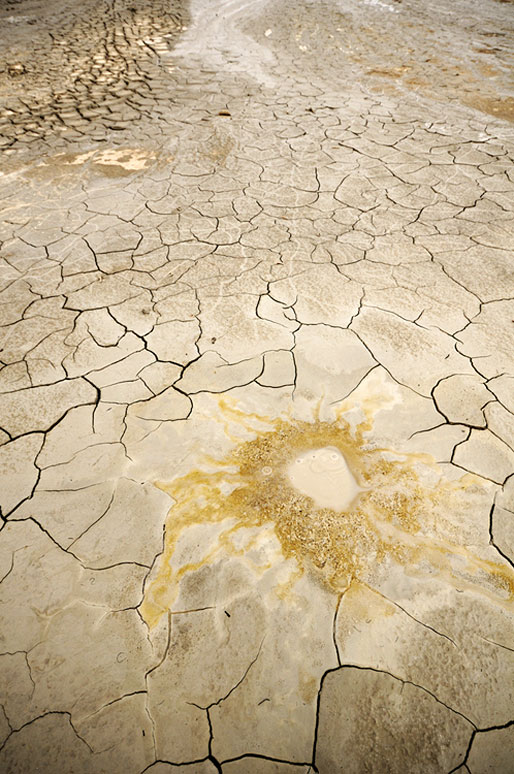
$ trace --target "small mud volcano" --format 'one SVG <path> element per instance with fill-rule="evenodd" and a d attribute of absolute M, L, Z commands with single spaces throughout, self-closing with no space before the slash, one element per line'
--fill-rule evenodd
<path fill-rule="evenodd" d="M 341 415 L 333 422 L 265 418 L 249 415 L 225 405 L 220 408 L 236 423 L 256 437 L 239 443 L 222 459 L 204 458 L 198 468 L 168 484 L 158 485 L 175 499 L 166 523 L 165 545 L 147 581 L 141 614 L 151 628 L 173 606 L 182 576 L 212 561 L 221 552 L 241 554 L 253 547 L 247 542 L 243 550 L 235 535 L 241 528 L 272 527 L 280 545 L 283 559 L 295 559 L 299 573 L 312 572 L 337 593 L 346 588 L 354 579 L 372 586 L 377 575 L 392 562 L 398 563 L 409 573 L 425 576 L 436 574 L 458 588 L 472 588 L 505 605 L 513 595 L 514 579 L 506 566 L 475 554 L 462 545 L 462 521 L 484 493 L 487 483 L 467 474 L 457 481 L 445 480 L 432 457 L 418 454 L 399 454 L 390 449 L 373 447 L 369 440 L 370 421 L 352 428 Z M 216 536 L 200 560 L 174 568 L 172 559 L 178 539 L 187 527 L 217 523 Z M 256 421 L 266 426 L 265 430 L 255 428 Z"/>

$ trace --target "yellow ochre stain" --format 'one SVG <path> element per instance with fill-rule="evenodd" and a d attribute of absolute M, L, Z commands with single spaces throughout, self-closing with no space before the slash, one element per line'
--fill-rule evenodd
<path fill-rule="evenodd" d="M 431 572 L 460 588 L 471 588 L 492 598 L 500 604 L 510 602 L 514 593 L 514 576 L 506 566 L 474 555 L 458 542 L 458 531 L 449 535 L 443 513 L 458 513 L 467 504 L 459 501 L 465 489 L 480 486 L 476 477 L 466 474 L 457 481 L 441 480 L 431 488 L 422 483 L 417 471 L 421 463 L 436 468 L 433 458 L 422 454 L 393 454 L 390 449 L 370 448 L 369 439 L 364 436 L 373 424 L 368 410 L 366 420 L 353 429 L 341 414 L 349 408 L 345 403 L 333 422 L 275 419 L 248 414 L 220 399 L 220 421 L 224 422 L 226 433 L 236 445 L 223 459 L 203 458 L 208 470 L 196 469 L 169 483 L 157 485 L 174 499 L 166 523 L 164 549 L 148 580 L 140 612 L 151 628 L 170 610 L 177 596 L 181 578 L 211 562 L 222 550 L 226 554 L 241 554 L 252 548 L 252 539 L 239 549 L 232 540 L 241 528 L 271 526 L 279 541 L 284 559 L 295 559 L 298 566 L 287 583 L 276 591 L 281 597 L 305 570 L 313 572 L 336 593 L 342 591 L 353 581 L 373 585 L 373 574 L 383 562 L 393 560 L 410 572 Z M 293 459 L 309 450 L 327 446 L 336 448 L 344 457 L 362 491 L 346 509 L 339 511 L 317 506 L 311 498 L 296 490 L 289 481 L 287 469 Z M 199 561 L 173 568 L 171 562 L 180 534 L 191 525 L 225 522 L 228 526 Z M 234 422 L 256 437 L 242 441 L 229 432 Z M 256 429 L 255 422 L 263 424 L 265 429 Z"/>

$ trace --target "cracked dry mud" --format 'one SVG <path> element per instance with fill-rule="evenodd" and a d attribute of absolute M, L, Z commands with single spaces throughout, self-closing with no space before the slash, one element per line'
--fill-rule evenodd
<path fill-rule="evenodd" d="M 8 774 L 187 774 L 512 774 L 514 770 L 513 621 L 514 501 L 514 128 L 512 3 L 495 0 L 335 0 L 328 1 L 192 0 L 190 5 L 162 0 L 4 0 L 0 5 L 0 262 L 0 770 Z"/>

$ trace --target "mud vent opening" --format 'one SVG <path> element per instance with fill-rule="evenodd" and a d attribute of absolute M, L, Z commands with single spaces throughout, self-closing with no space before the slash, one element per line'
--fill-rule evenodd
<path fill-rule="evenodd" d="M 290 483 L 302 494 L 312 498 L 316 506 L 329 508 L 338 511 L 348 508 L 351 503 L 362 489 L 357 483 L 343 455 L 338 448 L 328 446 L 320 449 L 310 450 L 298 456 L 288 467 L 288 478 Z"/>
<path fill-rule="evenodd" d="M 430 455 L 403 453 L 373 446 L 369 441 L 370 420 L 351 427 L 342 415 L 332 422 L 273 419 L 244 414 L 225 405 L 222 409 L 254 435 L 253 439 L 237 443 L 224 458 L 216 460 L 205 456 L 197 468 L 169 483 L 157 485 L 175 500 L 167 518 L 163 553 L 158 557 L 147 582 L 140 613 L 151 628 L 174 604 L 182 577 L 213 561 L 220 554 L 249 554 L 259 541 L 259 528 L 271 527 L 281 546 L 280 561 L 293 559 L 296 577 L 305 572 L 315 573 L 323 583 L 338 593 L 354 580 L 373 586 L 375 577 L 394 561 L 411 574 L 436 574 L 459 588 L 473 588 L 503 603 L 513 596 L 513 580 L 504 567 L 474 553 L 459 543 L 463 515 L 485 484 L 469 473 L 456 480 L 446 480 Z M 178 539 L 191 526 L 219 524 L 214 543 L 210 542 L 201 559 L 176 565 L 173 560 Z M 244 541 L 237 537 L 240 531 L 247 531 Z M 263 423 L 265 430 L 256 429 L 255 421 Z"/>

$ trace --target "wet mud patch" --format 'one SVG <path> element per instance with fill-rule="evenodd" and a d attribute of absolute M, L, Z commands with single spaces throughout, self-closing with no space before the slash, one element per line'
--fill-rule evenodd
<path fill-rule="evenodd" d="M 164 168 L 174 161 L 174 156 L 159 151 L 133 145 L 108 148 L 101 150 L 91 150 L 78 153 L 61 153 L 44 157 L 35 164 L 25 168 L 24 173 L 26 177 L 31 179 L 56 181 L 79 177 L 95 177 L 124 178 L 139 175 L 155 168 Z M 21 162 L 14 160 L 9 171 L 14 171 L 22 166 Z"/>
<path fill-rule="evenodd" d="M 514 97 L 507 97 L 503 98 L 499 97 L 476 97 L 475 99 L 463 100 L 468 106 L 501 119 L 514 123 Z"/>
<path fill-rule="evenodd" d="M 435 576 L 459 589 L 473 589 L 501 605 L 508 604 L 514 593 L 514 576 L 507 567 L 463 545 L 461 525 L 475 497 L 482 498 L 487 484 L 469 473 L 456 480 L 445 479 L 432 457 L 417 453 L 396 453 L 393 449 L 375 447 L 369 440 L 370 419 L 352 426 L 341 412 L 334 421 L 303 421 L 292 418 L 271 419 L 245 413 L 221 400 L 221 414 L 228 424 L 238 424 L 255 437 L 236 442 L 231 451 L 218 460 L 205 456 L 198 467 L 172 482 L 157 484 L 175 500 L 167 518 L 163 553 L 158 557 L 147 582 L 140 613 L 151 628 L 175 603 L 182 578 L 214 560 L 220 554 L 241 556 L 258 547 L 260 528 L 271 529 L 280 544 L 280 557 L 268 561 L 289 561 L 296 568 L 276 592 L 283 595 L 303 573 L 310 573 L 337 594 L 356 581 L 374 588 L 376 579 L 392 562 L 417 577 Z M 201 556 L 175 567 L 174 554 L 178 541 L 187 529 L 196 525 L 219 525 Z M 318 462 L 322 456 L 321 477 L 325 474 L 325 498 L 321 498 L 300 483 L 302 477 L 291 473 L 291 465 L 311 459 Z M 329 489 L 354 487 L 345 507 L 326 507 L 338 503 L 338 493 Z M 343 475 L 334 475 L 330 465 L 340 471 L 343 462 L 346 467 Z M 251 534 L 255 537 L 241 539 L 241 533 Z"/>

